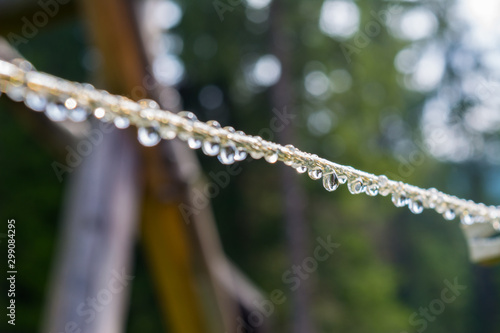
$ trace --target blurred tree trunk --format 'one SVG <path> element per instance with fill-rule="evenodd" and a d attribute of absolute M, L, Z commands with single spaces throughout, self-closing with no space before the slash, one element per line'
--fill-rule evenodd
<path fill-rule="evenodd" d="M 306 197 L 298 179 L 297 173 L 291 168 L 280 163 L 281 186 L 287 240 L 292 265 L 300 265 L 308 255 L 310 234 L 305 218 Z M 290 38 L 285 29 L 286 12 L 287 4 L 280 0 L 272 1 L 270 12 L 270 33 L 271 53 L 277 57 L 281 64 L 281 76 L 278 82 L 271 89 L 271 102 L 273 107 L 281 109 L 286 108 L 290 110 L 294 108 L 294 90 L 292 84 L 292 59 L 293 49 Z M 310 302 L 311 288 L 310 279 L 302 280 L 300 286 L 292 295 L 292 333 L 313 333 L 314 329 L 310 314 Z M 295 142 L 296 135 L 292 123 L 285 126 L 281 132 L 277 133 L 278 141 L 284 144 L 290 144 Z"/>

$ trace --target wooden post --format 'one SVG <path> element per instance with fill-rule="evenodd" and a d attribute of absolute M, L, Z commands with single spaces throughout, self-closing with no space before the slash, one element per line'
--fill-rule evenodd
<path fill-rule="evenodd" d="M 102 141 L 92 148 L 92 152 L 75 171 L 69 185 L 63 223 L 50 291 L 50 297 L 46 312 L 43 332 L 75 332 L 80 328 L 82 333 L 100 332 L 115 333 L 123 332 L 124 316 L 127 308 L 129 287 L 132 282 L 131 261 L 141 194 L 137 147 L 126 134 L 113 128 L 111 134 L 101 130 Z M 94 126 L 96 134 L 101 127 Z"/>

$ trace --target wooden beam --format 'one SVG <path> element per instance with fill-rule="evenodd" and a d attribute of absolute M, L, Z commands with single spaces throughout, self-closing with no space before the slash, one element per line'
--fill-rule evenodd
<path fill-rule="evenodd" d="M 128 301 L 129 288 L 132 282 L 131 261 L 137 221 L 140 210 L 141 191 L 139 177 L 140 172 L 137 145 L 123 132 L 115 129 L 110 133 L 104 135 L 102 142 L 92 147 L 93 151 L 82 163 L 74 173 L 69 186 L 66 205 L 51 285 L 44 323 L 43 332 L 75 332 L 88 333 L 95 332 L 122 333 Z"/>
<path fill-rule="evenodd" d="M 210 315 L 207 315 L 207 308 L 201 304 L 214 296 L 213 287 L 210 283 L 204 298 L 200 298 L 199 281 L 204 274 L 200 274 L 209 264 L 195 265 L 205 261 L 199 246 L 191 236 L 192 225 L 186 223 L 178 208 L 185 201 L 190 190 L 187 179 L 180 178 L 177 170 L 185 168 L 186 163 L 197 164 L 193 154 L 185 145 L 181 146 L 179 142 L 162 142 L 158 147 L 143 149 L 145 185 L 142 228 L 143 241 L 157 288 L 160 301 L 166 321 L 174 332 L 230 331 L 231 329 L 221 317 L 223 312 L 228 319 L 231 314 L 231 307 L 226 311 L 222 310 L 221 297 L 209 302 Z M 146 76 L 145 69 L 150 67 L 150 59 L 146 57 L 147 52 L 144 37 L 141 33 L 141 21 L 136 24 L 129 2 L 118 0 L 90 0 L 82 2 L 94 40 L 104 57 L 103 69 L 106 73 L 107 83 L 111 86 L 126 85 L 128 90 L 123 93 L 130 95 L 133 89 L 143 85 L 143 80 Z M 152 98 L 163 89 L 173 89 L 156 84 L 148 93 Z M 156 80 L 149 75 L 149 82 Z M 227 320 L 235 321 L 235 317 Z"/>

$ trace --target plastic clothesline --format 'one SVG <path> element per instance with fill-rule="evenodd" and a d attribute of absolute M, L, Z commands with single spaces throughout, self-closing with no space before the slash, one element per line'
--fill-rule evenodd
<path fill-rule="evenodd" d="M 138 141 L 145 146 L 154 146 L 162 139 L 170 140 L 176 138 L 186 142 L 191 149 L 202 149 L 204 154 L 217 157 L 222 164 L 230 164 L 243 160 L 249 155 L 255 159 L 263 158 L 269 163 L 280 161 L 302 173 L 307 172 L 310 178 L 314 180 L 322 179 L 324 188 L 328 191 L 334 191 L 342 184 L 346 184 L 351 194 L 365 193 L 370 196 L 391 196 L 393 204 L 397 207 L 408 206 L 411 212 L 419 215 L 425 209 L 433 209 L 447 220 L 452 220 L 459 216 L 462 225 L 489 224 L 496 230 L 500 232 L 500 207 L 477 203 L 440 192 L 434 188 L 424 189 L 398 181 L 390 180 L 384 175 L 376 175 L 359 170 L 349 166 L 341 165 L 300 150 L 291 145 L 282 145 L 254 136 L 248 135 L 231 127 L 223 127 L 216 121 L 200 122 L 193 113 L 185 111 L 176 113 L 160 109 L 158 103 L 149 99 L 136 102 L 128 98 L 96 89 L 92 85 L 72 82 L 47 74 L 36 71 L 30 63 L 24 60 L 17 60 L 10 62 L 0 60 L 0 91 L 16 102 L 23 102 L 32 110 L 45 113 L 48 118 L 56 122 L 67 120 L 81 122 L 92 116 L 104 122 L 113 122 L 117 128 L 126 128 L 131 124 L 138 127 Z"/>

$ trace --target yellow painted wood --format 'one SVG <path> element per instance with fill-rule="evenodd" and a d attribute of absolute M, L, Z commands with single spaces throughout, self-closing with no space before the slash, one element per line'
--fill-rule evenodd
<path fill-rule="evenodd" d="M 143 245 L 146 251 L 155 282 L 159 300 L 161 301 L 163 315 L 167 318 L 173 332 L 185 333 L 206 331 L 202 307 L 196 289 L 195 273 L 193 272 L 190 258 L 191 252 L 187 231 L 175 205 L 160 203 L 150 196 L 145 199 L 142 223 L 142 235 Z"/>

